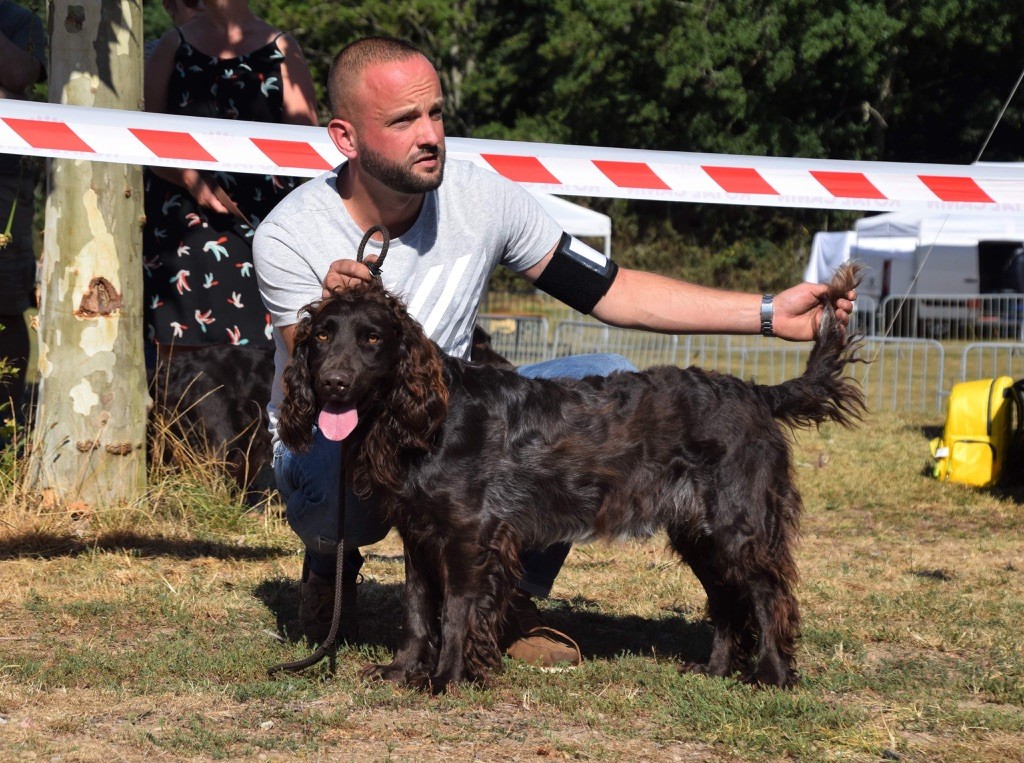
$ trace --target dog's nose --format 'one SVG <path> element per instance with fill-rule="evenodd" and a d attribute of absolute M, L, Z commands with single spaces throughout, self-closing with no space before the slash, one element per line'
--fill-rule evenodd
<path fill-rule="evenodd" d="M 350 381 L 347 375 L 336 372 L 321 375 L 319 382 L 323 393 L 330 396 L 341 395 L 346 389 L 350 385 Z"/>

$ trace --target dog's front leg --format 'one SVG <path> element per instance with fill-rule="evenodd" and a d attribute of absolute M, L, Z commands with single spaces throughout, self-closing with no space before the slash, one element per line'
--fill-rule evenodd
<path fill-rule="evenodd" d="M 435 694 L 443 693 L 452 685 L 464 680 L 466 676 L 464 656 L 469 620 L 472 604 L 471 598 L 464 590 L 454 591 L 450 577 L 446 588 L 441 613 L 441 642 L 436 671 L 429 679 L 430 691 Z"/>
<path fill-rule="evenodd" d="M 392 662 L 387 665 L 370 665 L 362 672 L 365 678 L 375 677 L 398 683 L 406 683 L 425 686 L 427 677 L 432 671 L 436 660 L 435 633 L 436 611 L 439 594 L 429 577 L 425 574 L 426 568 L 414 550 L 406 546 L 404 552 L 405 572 L 403 630 L 401 642 Z"/>
<path fill-rule="evenodd" d="M 430 679 L 431 690 L 435 693 L 443 692 L 452 684 L 464 681 L 486 681 L 490 672 L 500 668 L 499 628 L 504 616 L 506 600 L 514 576 L 510 566 L 517 563 L 516 546 L 510 542 L 501 545 L 507 533 L 500 531 L 482 531 L 482 536 L 496 543 L 485 548 L 473 543 L 449 544 L 444 556 L 446 586 L 441 615 L 441 643 L 436 672 Z"/>

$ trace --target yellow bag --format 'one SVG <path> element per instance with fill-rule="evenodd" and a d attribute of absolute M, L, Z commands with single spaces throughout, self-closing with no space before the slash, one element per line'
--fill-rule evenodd
<path fill-rule="evenodd" d="M 1017 443 L 1021 426 L 1020 389 L 1009 376 L 964 382 L 954 385 L 950 393 L 948 410 L 942 437 L 931 441 L 931 452 L 936 461 L 933 471 L 934 477 L 980 487 L 990 487 L 998 482 L 1010 451 Z"/>

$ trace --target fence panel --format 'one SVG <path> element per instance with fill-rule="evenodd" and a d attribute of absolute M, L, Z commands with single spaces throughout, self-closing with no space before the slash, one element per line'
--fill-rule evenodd
<path fill-rule="evenodd" d="M 617 353 L 623 355 L 641 369 L 656 365 L 676 365 L 679 360 L 680 337 L 635 330 L 612 327 L 592 321 L 562 320 L 556 326 L 552 346 L 551 357 L 596 353 Z"/>
<path fill-rule="evenodd" d="M 1016 379 L 1024 378 L 1024 344 L 1013 344 L 989 342 L 969 344 L 962 350 L 959 381 L 996 377 L 1006 375 Z"/>
<path fill-rule="evenodd" d="M 876 334 L 910 338 L 932 338 L 947 341 L 985 341 L 1004 340 L 1018 342 L 1024 339 L 1024 294 L 985 294 L 957 295 L 926 294 L 907 296 L 890 295 L 883 299 L 876 320 Z"/>
<path fill-rule="evenodd" d="M 865 339 L 858 354 L 868 363 L 852 366 L 852 372 L 864 389 L 869 409 L 873 411 L 909 411 L 932 412 L 942 410 L 947 392 L 944 387 L 945 367 L 945 349 L 937 340 L 874 337 Z"/>
<path fill-rule="evenodd" d="M 851 331 L 869 336 L 873 336 L 881 333 L 877 327 L 878 305 L 873 298 L 867 295 L 858 297 L 854 304 L 854 311 L 851 315 L 849 326 Z"/>
<path fill-rule="evenodd" d="M 611 327 L 581 316 L 556 322 L 553 341 L 548 344 L 549 322 L 541 316 L 487 313 L 480 316 L 480 325 L 491 334 L 493 347 L 518 365 L 567 355 L 597 352 L 621 353 L 642 369 L 655 365 L 695 365 L 767 384 L 776 384 L 802 373 L 811 345 L 753 336 L 700 335 L 679 337 Z M 948 349 L 935 339 L 911 337 L 884 337 L 885 326 L 873 319 L 886 311 L 886 300 L 878 311 L 869 297 L 860 297 L 850 322 L 855 330 L 866 335 L 860 354 L 871 363 L 852 366 L 850 371 L 862 384 L 871 410 L 941 412 L 948 392 L 943 385 L 955 375 L 959 343 L 951 343 Z M 986 302 L 971 308 L 977 314 L 1012 315 L 1018 304 L 1024 314 L 1024 295 L 985 295 Z M 993 343 L 999 350 L 1003 371 L 1015 378 L 1024 378 L 1024 344 Z M 982 350 L 980 344 L 961 358 L 961 376 L 977 369 L 977 376 L 997 375 L 974 358 Z"/>
<path fill-rule="evenodd" d="M 766 384 L 776 384 L 802 374 L 811 347 L 810 343 L 794 343 L 775 338 L 769 339 L 758 336 L 696 335 L 684 337 L 682 343 L 681 366 L 694 365 Z"/>
<path fill-rule="evenodd" d="M 526 316 L 487 313 L 478 315 L 477 324 L 491 335 L 491 347 L 515 365 L 521 365 L 539 362 L 545 360 L 549 357 L 548 333 L 549 329 L 546 318 L 539 316 Z"/>

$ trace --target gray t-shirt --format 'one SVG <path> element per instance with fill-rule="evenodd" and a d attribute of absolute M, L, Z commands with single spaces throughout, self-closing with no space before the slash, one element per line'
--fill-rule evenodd
<path fill-rule="evenodd" d="M 411 315 L 419 321 L 428 335 L 452 356 L 468 357 L 479 305 L 493 271 L 500 263 L 519 273 L 538 263 L 558 242 L 562 229 L 525 190 L 516 184 L 467 161 L 448 160 L 442 186 L 426 195 L 416 223 L 404 235 L 392 239 L 381 273 L 384 286 L 404 300 Z M 355 258 L 363 233 L 349 215 L 336 190 L 336 169 L 310 180 L 289 194 L 257 228 L 252 251 L 260 291 L 276 329 L 296 324 L 300 308 L 321 298 L 322 280 L 333 260 Z M 276 441 L 276 412 L 283 396 L 281 377 L 288 358 L 279 330 L 275 330 L 275 379 L 268 408 L 271 431 Z M 380 243 L 372 240 L 367 246 L 366 255 L 379 253 Z"/>

